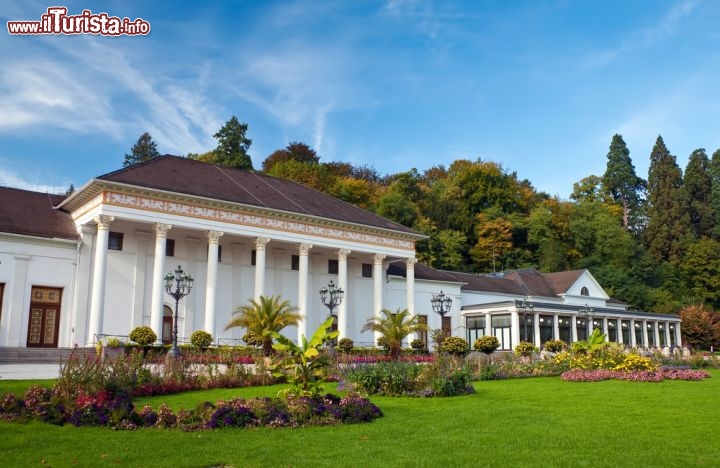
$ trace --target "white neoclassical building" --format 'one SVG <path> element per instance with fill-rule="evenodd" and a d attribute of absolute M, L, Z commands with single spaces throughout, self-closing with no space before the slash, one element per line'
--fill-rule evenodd
<path fill-rule="evenodd" d="M 175 302 L 165 291 L 164 276 L 179 266 L 195 279 L 191 293 L 179 302 L 179 335 L 186 338 L 195 330 L 206 329 L 220 345 L 238 343 L 245 330 L 224 328 L 236 308 L 261 295 L 282 295 L 306 317 L 297 328 L 284 331 L 290 338 L 311 333 L 329 315 L 317 292 L 332 281 L 346 292 L 337 310 L 339 334 L 360 344 L 374 344 L 375 336 L 360 331 L 367 318 L 382 309 L 407 308 L 434 328 L 442 328 L 469 339 L 488 333 L 499 337 L 504 349 L 510 349 L 525 337 L 539 344 L 553 337 L 570 341 L 585 338 L 588 328 L 600 327 L 613 341 L 639 346 L 681 345 L 679 317 L 631 311 L 609 298 L 587 270 L 543 275 L 533 270 L 512 271 L 501 276 L 474 275 L 440 271 L 415 262 L 415 242 L 425 236 L 404 226 L 291 181 L 172 156 L 166 156 L 97 177 L 68 197 L 0 187 L 0 347 L 64 347 L 91 345 L 105 335 L 127 335 L 136 325 L 150 325 L 163 341 L 169 341 Z M 452 302 L 443 316 L 433 313 L 430 300 L 442 291 Z"/>

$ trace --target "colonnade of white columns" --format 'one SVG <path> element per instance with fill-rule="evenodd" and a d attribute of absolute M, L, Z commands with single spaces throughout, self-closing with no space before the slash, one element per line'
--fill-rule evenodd
<path fill-rule="evenodd" d="M 109 231 L 114 216 L 100 215 L 93 219 L 97 225 L 94 249 L 94 262 L 92 271 L 90 313 L 87 345 L 93 345 L 99 336 L 103 334 L 103 323 Z M 155 223 L 153 227 L 155 235 L 150 312 L 150 326 L 157 335 L 159 343 L 162 338 L 163 310 L 165 291 L 166 250 L 167 234 L 173 228 L 171 224 Z M 205 290 L 204 323 L 204 330 L 216 338 L 216 301 L 218 284 L 219 242 L 224 232 L 211 230 L 206 233 L 208 243 L 207 270 Z M 338 287 L 345 291 L 345 298 L 339 305 L 337 311 L 340 337 L 349 336 L 348 303 L 348 257 L 352 250 L 340 249 L 336 251 L 338 262 Z M 301 242 L 298 246 L 299 255 L 298 282 L 298 310 L 306 318 L 309 311 L 309 253 L 313 245 Z M 254 297 L 257 301 L 265 292 L 266 260 L 266 247 L 271 239 L 257 236 L 254 240 L 255 254 L 255 272 Z M 385 255 L 375 254 L 373 258 L 373 312 L 378 317 L 383 307 L 383 284 Z M 416 261 L 414 257 L 406 259 L 407 275 L 407 308 L 414 316 L 414 268 Z M 307 336 L 307 319 L 303 319 L 298 327 L 298 340 L 302 334 Z"/>

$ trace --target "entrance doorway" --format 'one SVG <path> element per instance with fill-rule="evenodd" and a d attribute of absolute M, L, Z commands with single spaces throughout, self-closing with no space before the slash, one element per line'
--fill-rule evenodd
<path fill-rule="evenodd" d="M 165 344 L 170 344 L 172 341 L 173 314 L 172 309 L 168 306 L 164 304 L 163 309 L 162 336 L 162 342 Z"/>
<path fill-rule="evenodd" d="M 62 292 L 62 288 L 57 288 L 33 286 L 31 292 L 31 298 L 28 327 L 27 343 L 27 347 L 57 348 L 60 318 L 60 312 Z"/>

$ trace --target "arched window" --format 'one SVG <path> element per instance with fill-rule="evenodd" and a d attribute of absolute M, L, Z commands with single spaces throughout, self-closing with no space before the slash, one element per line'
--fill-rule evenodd
<path fill-rule="evenodd" d="M 582 287 L 581 290 L 581 295 L 584 296 L 589 296 L 589 291 L 587 287 Z"/>

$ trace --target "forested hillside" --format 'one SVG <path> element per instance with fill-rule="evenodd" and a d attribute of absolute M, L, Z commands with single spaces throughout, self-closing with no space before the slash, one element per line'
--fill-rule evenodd
<path fill-rule="evenodd" d="M 436 268 L 480 273 L 530 267 L 544 272 L 588 268 L 611 295 L 628 303 L 631 308 L 661 312 L 677 312 L 683 305 L 703 303 L 715 309 L 720 304 L 720 149 L 709 158 L 704 149 L 694 151 L 684 172 L 659 136 L 650 156 L 650 168 L 647 181 L 636 174 L 629 151 L 620 135 L 615 135 L 610 143 L 605 173 L 586 177 L 575 183 L 570 200 L 563 200 L 535 190 L 530 180 L 518 180 L 516 173 L 495 162 L 480 160 L 456 160 L 447 167 L 440 165 L 420 171 L 414 168 L 383 176 L 370 167 L 359 167 L 337 162 L 325 162 L 307 145 L 295 143 L 268 156 L 263 163 L 263 171 L 271 175 L 294 180 L 394 220 L 428 235 L 430 239 L 417 244 L 418 259 Z"/>

